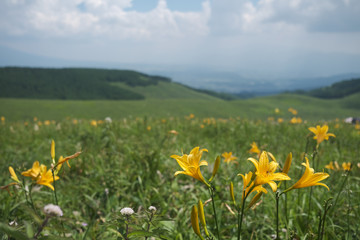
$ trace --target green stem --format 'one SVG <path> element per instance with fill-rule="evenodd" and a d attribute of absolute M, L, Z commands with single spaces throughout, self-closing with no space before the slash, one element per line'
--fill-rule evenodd
<path fill-rule="evenodd" d="M 147 228 L 147 232 L 149 232 L 151 222 L 154 215 L 154 213 L 152 212 L 150 217 L 149 220 Z M 149 238 L 146 236 L 145 239 L 146 240 Z"/>
<path fill-rule="evenodd" d="M 341 186 L 339 192 L 338 190 L 337 198 L 336 196 L 333 206 L 333 208 L 334 210 L 336 205 L 341 192 L 342 192 L 342 188 L 343 189 L 345 184 L 346 184 L 348 176 L 349 176 L 350 171 L 347 171 L 345 178 Z"/>
<path fill-rule="evenodd" d="M 54 189 L 54 193 L 55 201 L 56 205 L 58 205 L 58 201 L 57 196 L 55 182 L 55 176 L 54 169 L 52 169 L 53 181 Z"/>
<path fill-rule="evenodd" d="M 308 225 L 310 224 L 310 220 L 311 206 L 312 199 L 313 187 L 310 187 L 309 201 L 308 208 L 307 221 Z M 319 162 L 315 162 L 315 158 L 318 152 L 318 149 L 319 145 L 317 145 L 316 148 L 313 153 L 312 162 L 314 163 L 315 167 L 316 170 L 318 164 L 315 164 Z M 319 161 L 319 158 L 318 159 Z"/>
<path fill-rule="evenodd" d="M 209 189 L 212 201 L 212 205 L 214 214 L 215 220 L 216 225 L 217 233 L 218 240 L 222 239 L 220 237 L 220 230 L 218 224 L 217 216 L 215 207 L 214 198 L 214 194 L 212 186 L 210 186 Z"/>
<path fill-rule="evenodd" d="M 245 194 L 245 189 L 244 192 L 244 198 L 242 200 L 242 204 L 240 218 L 239 215 L 239 210 L 238 213 L 238 238 L 236 239 L 240 240 L 241 232 L 242 228 L 242 224 L 243 220 L 244 210 L 245 202 L 247 198 L 255 187 L 256 186 L 252 186 L 249 190 L 247 194 Z"/>
<path fill-rule="evenodd" d="M 349 188 L 348 179 L 346 182 L 347 187 L 348 203 L 347 218 L 347 239 L 351 239 L 349 238 L 350 230 L 350 211 L 351 207 L 350 203 L 351 205 L 350 198 L 350 192 Z"/>
<path fill-rule="evenodd" d="M 236 239 L 240 240 L 241 231 L 242 227 L 242 223 L 244 211 L 244 207 L 246 198 L 245 196 L 244 199 L 242 200 L 241 215 L 239 210 L 238 212 L 238 238 Z"/>
<path fill-rule="evenodd" d="M 37 238 L 42 231 L 43 229 L 46 225 L 47 224 L 50 217 L 48 216 L 47 215 L 44 221 L 40 227 L 39 226 L 38 232 L 34 235 L 34 239 L 38 239 Z"/>
<path fill-rule="evenodd" d="M 285 203 L 284 210 L 285 212 L 286 226 L 288 222 L 288 218 L 287 203 L 287 196 L 285 193 Z M 284 181 L 284 186 L 286 190 L 287 188 L 287 183 L 288 182 Z"/>
<path fill-rule="evenodd" d="M 331 198 L 327 200 L 325 204 L 324 210 L 324 214 L 322 218 L 322 228 L 321 233 L 318 239 L 321 240 L 323 239 L 324 231 L 325 224 L 325 220 L 327 213 L 329 210 L 331 206 L 331 203 L 329 206 L 329 203 L 332 198 Z"/>
<path fill-rule="evenodd" d="M 322 225 L 322 215 L 320 211 L 319 215 L 319 219 L 318 232 L 318 240 L 320 240 Z"/>
<path fill-rule="evenodd" d="M 277 191 L 276 194 L 276 239 L 279 239 L 279 206 L 278 208 L 279 204 L 279 198 L 281 194 Z"/>
<path fill-rule="evenodd" d="M 125 240 L 128 240 L 128 224 L 129 218 L 130 217 L 126 216 L 126 227 Z"/>

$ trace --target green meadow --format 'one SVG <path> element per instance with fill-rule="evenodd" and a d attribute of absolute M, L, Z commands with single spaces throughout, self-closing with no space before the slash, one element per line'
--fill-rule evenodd
<path fill-rule="evenodd" d="M 200 225 L 201 234 L 206 239 L 218 239 L 211 198 L 206 185 L 190 176 L 180 174 L 175 177 L 175 172 L 182 170 L 172 155 L 189 154 L 194 147 L 206 148 L 209 152 L 203 152 L 202 158 L 209 164 L 200 168 L 206 182 L 211 177 L 216 157 L 230 151 L 236 159 L 227 164 L 221 156 L 220 167 L 211 184 L 214 194 L 213 199 L 218 221 L 220 239 L 237 239 L 238 229 L 238 209 L 242 203 L 243 179 L 237 175 L 256 171 L 253 164 L 246 160 L 250 157 L 258 159 L 257 154 L 248 152 L 255 141 L 259 148 L 272 153 L 279 164 L 278 173 L 284 165 L 287 156 L 291 151 L 293 158 L 288 175 L 291 179 L 280 184 L 277 191 L 283 191 L 300 179 L 306 168 L 300 164 L 308 158 L 315 171 L 329 173 L 329 177 L 321 182 L 328 186 L 329 190 L 322 185 L 292 190 L 279 198 L 279 239 L 329 239 L 358 239 L 359 229 L 358 223 L 360 210 L 359 167 L 359 155 L 360 131 L 355 126 L 335 121 L 328 121 L 329 131 L 337 136 L 323 141 L 316 149 L 316 141 L 308 128 L 325 122 L 313 122 L 294 124 L 269 120 L 249 120 L 241 118 L 203 118 L 188 115 L 179 117 L 174 116 L 159 118 L 153 115 L 149 117 L 128 117 L 108 122 L 69 118 L 40 124 L 38 120 L 12 122 L 5 119 L 0 126 L 0 165 L 2 189 L 0 193 L 0 235 L 2 239 L 59 239 L 147 239 L 199 239 L 191 227 L 191 208 L 201 200 L 204 204 L 205 217 L 210 237 L 206 238 L 204 228 Z M 273 239 L 276 234 L 276 193 L 272 191 L 268 184 L 263 184 L 267 191 L 250 210 L 246 208 L 255 194 L 251 195 L 246 202 L 240 239 Z M 55 141 L 55 162 L 59 161 L 60 156 L 68 156 L 81 151 L 80 156 L 69 160 L 70 169 L 65 162 L 57 175 L 60 179 L 51 183 L 56 188 L 56 193 L 49 188 L 22 174 L 37 161 L 51 169 L 51 139 Z M 44 221 L 48 216 L 42 208 L 50 203 L 60 206 L 64 214 L 60 217 L 51 217 L 43 228 Z M 12 166 L 19 180 L 19 184 L 3 187 L 14 182 L 8 170 Z M 120 210 L 129 206 L 135 213 L 129 217 L 120 214 Z M 235 206 L 230 196 L 230 181 L 234 186 Z M 351 171 L 343 170 L 342 163 L 353 163 Z M 334 161 L 340 166 L 332 170 L 324 167 Z M 323 219 L 327 200 L 330 207 Z M 155 213 L 148 210 L 151 205 L 157 208 Z"/>
<path fill-rule="evenodd" d="M 285 94 L 247 99 L 224 100 L 215 93 L 198 91 L 160 77 L 137 74 L 131 71 L 126 72 L 93 70 L 106 86 L 100 89 L 115 88 L 131 92 L 132 100 L 107 99 L 118 95 L 117 89 L 113 89 L 114 95 L 108 95 L 101 90 L 97 91 L 97 100 L 90 99 L 86 89 L 80 90 L 82 99 L 75 98 L 76 88 L 69 88 L 69 93 L 61 96 L 67 100 L 51 99 L 45 94 L 42 99 L 18 97 L 0 97 L 0 239 L 168 239 L 173 240 L 214 239 L 360 239 L 360 125 L 344 123 L 344 117 L 360 116 L 360 93 L 349 94 L 342 98 L 322 99 L 300 94 Z M 51 73 L 25 69 L 19 76 L 25 81 L 24 73 L 34 72 L 44 80 Z M 87 71 L 78 70 L 59 71 L 59 81 L 73 71 L 79 76 Z M 55 84 L 46 88 L 53 94 L 60 85 Z M 93 86 L 98 86 L 98 80 L 91 79 Z M 137 85 L 128 80 L 135 76 Z M 4 69 L 12 74 L 14 70 Z"/>
<path fill-rule="evenodd" d="M 288 108 L 292 107 L 298 110 L 299 116 L 305 120 L 331 120 L 337 118 L 342 119 L 351 116 L 360 116 L 360 94 L 355 94 L 344 98 L 327 100 L 301 95 L 284 94 L 280 95 L 242 100 L 234 100 L 228 101 L 195 92 L 194 94 L 198 98 L 179 98 L 180 91 L 174 98 L 161 99 L 155 97 L 150 97 L 144 100 L 41 100 L 29 99 L 0 99 L 1 114 L 11 121 L 31 120 L 35 116 L 42 120 L 60 120 L 67 117 L 83 119 L 103 119 L 106 117 L 117 119 L 125 118 L 129 116 L 150 117 L 168 117 L 172 116 L 177 117 L 188 115 L 192 113 L 199 117 L 214 117 L 219 118 L 240 117 L 250 119 L 266 119 L 269 117 L 280 117 L 288 120 L 292 115 L 288 112 Z M 275 115 L 274 108 L 279 108 L 281 114 Z"/>

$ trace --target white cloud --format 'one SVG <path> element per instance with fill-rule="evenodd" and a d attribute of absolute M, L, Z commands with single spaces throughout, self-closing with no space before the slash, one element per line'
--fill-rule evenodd
<path fill-rule="evenodd" d="M 29 2 L 9 0 L 5 2 L 0 3 L 0 8 L 4 9 L 5 15 L 0 16 L 0 21 L 4 23 L 0 25 L 0 31 L 10 34 L 37 34 L 48 37 L 65 36 L 72 37 L 71 35 L 77 37 L 83 34 L 85 37 L 92 36 L 110 37 L 116 39 L 142 39 L 176 37 L 182 37 L 192 35 L 205 35 L 208 31 L 207 22 L 210 16 L 210 9 L 209 2 L 205 1 L 201 12 L 182 12 L 172 11 L 168 9 L 165 0 L 159 0 L 157 7 L 151 11 L 147 12 L 139 12 L 127 10 L 132 6 L 131 0 L 37 0 Z M 17 16 L 22 16 L 20 21 L 17 20 Z"/>

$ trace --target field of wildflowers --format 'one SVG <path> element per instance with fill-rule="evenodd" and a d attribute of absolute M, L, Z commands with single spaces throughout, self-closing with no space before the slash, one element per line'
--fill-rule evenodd
<path fill-rule="evenodd" d="M 237 118 L 221 119 L 209 118 L 201 119 L 192 114 L 183 117 L 155 118 L 134 118 L 94 120 L 65 118 L 62 122 L 35 118 L 31 121 L 8 122 L 5 116 L 1 118 L 0 129 L 0 187 L 0 239 L 206 239 L 359 239 L 360 201 L 360 126 L 348 124 L 336 119 L 326 122 L 309 122 L 296 116 L 295 109 L 290 109 L 291 117 L 270 118 L 265 121 Z"/>

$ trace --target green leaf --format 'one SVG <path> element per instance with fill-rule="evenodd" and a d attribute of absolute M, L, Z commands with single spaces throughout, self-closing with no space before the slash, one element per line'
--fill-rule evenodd
<path fill-rule="evenodd" d="M 134 231 L 128 234 L 128 237 L 136 236 L 137 237 L 149 237 L 154 235 L 150 232 L 145 231 L 141 230 L 136 230 L 138 231 Z"/>
<path fill-rule="evenodd" d="M 30 222 L 25 221 L 24 223 L 26 228 L 26 233 L 29 238 L 33 237 L 34 235 L 34 231 L 33 227 Z"/>
<path fill-rule="evenodd" d="M 0 223 L 0 231 L 4 232 L 5 233 L 10 237 L 15 238 L 17 240 L 25 240 L 29 239 L 28 237 L 21 232 L 15 228 L 11 227 L 6 224 Z"/>

